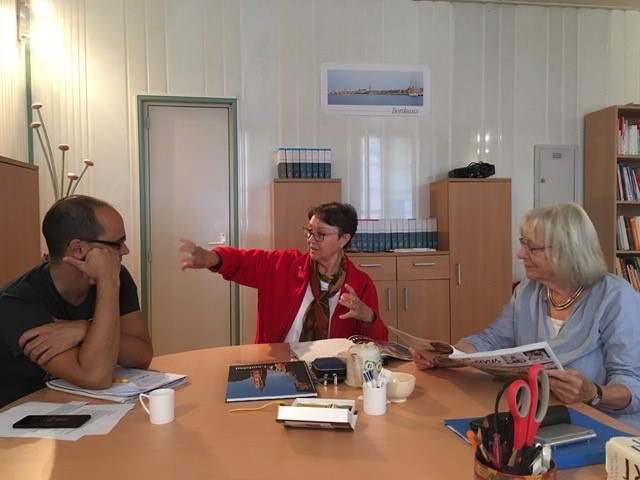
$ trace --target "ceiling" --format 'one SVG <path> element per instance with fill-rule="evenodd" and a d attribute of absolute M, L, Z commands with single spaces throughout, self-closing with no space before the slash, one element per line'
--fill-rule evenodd
<path fill-rule="evenodd" d="M 581 7 L 606 8 L 609 9 L 634 10 L 640 10 L 640 0 L 448 0 L 451 2 L 478 3 L 512 4 L 550 6 Z M 413 0 L 416 1 L 432 1 L 430 0 Z"/>

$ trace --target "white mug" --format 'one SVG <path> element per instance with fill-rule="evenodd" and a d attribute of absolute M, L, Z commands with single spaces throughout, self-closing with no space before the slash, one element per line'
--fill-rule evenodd
<path fill-rule="evenodd" d="M 174 390 L 169 388 L 152 390 L 149 394 L 140 394 L 139 397 L 140 402 L 145 411 L 149 414 L 151 423 L 156 424 L 163 424 L 170 423 L 174 418 Z M 149 407 L 147 407 L 144 400 L 146 398 L 149 403 Z"/>
<path fill-rule="evenodd" d="M 348 349 L 347 362 L 347 377 L 345 381 L 348 385 L 356 387 L 361 387 L 363 383 L 363 371 L 369 370 L 373 372 L 375 377 L 380 371 L 382 366 L 380 349 L 373 343 L 359 344 L 353 345 Z"/>
<path fill-rule="evenodd" d="M 382 415 L 386 413 L 387 395 L 387 384 L 385 384 L 381 387 L 373 387 L 365 385 L 363 387 L 363 406 L 365 414 L 372 415 Z"/>

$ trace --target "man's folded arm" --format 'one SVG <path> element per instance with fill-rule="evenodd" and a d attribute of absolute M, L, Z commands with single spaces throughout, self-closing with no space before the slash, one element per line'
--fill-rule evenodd
<path fill-rule="evenodd" d="M 145 323 L 140 310 L 138 310 L 122 316 L 120 320 L 120 347 L 117 361 L 119 365 L 132 368 L 148 369 L 153 356 L 153 349 L 151 340 Z"/>
<path fill-rule="evenodd" d="M 78 346 L 61 353 L 42 365 L 46 371 L 58 377 L 84 388 L 95 389 L 104 389 L 112 385 L 113 373 L 118 357 L 120 338 L 120 320 L 118 304 L 119 281 L 101 283 L 97 289 L 96 306 L 92 323 L 83 342 Z"/>

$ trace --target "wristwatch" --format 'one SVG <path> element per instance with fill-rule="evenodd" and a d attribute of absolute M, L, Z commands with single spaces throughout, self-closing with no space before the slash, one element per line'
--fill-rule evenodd
<path fill-rule="evenodd" d="M 594 384 L 596 388 L 596 393 L 594 397 L 586 403 L 590 406 L 594 406 L 594 407 L 598 405 L 602 399 L 603 393 L 602 388 L 598 384 Z"/>

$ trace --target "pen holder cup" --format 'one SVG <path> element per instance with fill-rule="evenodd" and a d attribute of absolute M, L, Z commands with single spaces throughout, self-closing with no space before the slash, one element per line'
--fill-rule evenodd
<path fill-rule="evenodd" d="M 474 459 L 474 480 L 552 480 L 556 480 L 557 476 L 557 469 L 555 463 L 551 460 L 551 468 L 546 473 L 538 475 L 521 475 L 499 472 L 481 463 L 478 459 Z"/>

